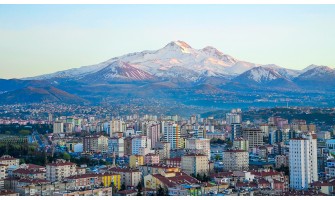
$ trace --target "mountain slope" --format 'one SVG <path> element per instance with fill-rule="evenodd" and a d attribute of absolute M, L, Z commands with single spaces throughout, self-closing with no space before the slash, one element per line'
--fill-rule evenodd
<path fill-rule="evenodd" d="M 79 104 L 88 103 L 87 101 L 77 96 L 68 93 L 64 91 L 51 86 L 45 87 L 34 87 L 28 86 L 30 87 L 23 88 L 16 90 L 4 93 L 0 95 L 0 102 L 4 104 L 25 103 L 47 103 L 51 102 L 68 103 L 74 103 Z"/>
<path fill-rule="evenodd" d="M 277 87 L 282 87 L 284 88 L 288 86 L 292 87 L 294 84 L 293 82 L 282 75 L 275 69 L 267 67 L 260 66 L 251 69 L 234 78 L 233 81 L 241 83 L 247 85 L 252 86 L 256 86 Z"/>
<path fill-rule="evenodd" d="M 300 86 L 306 89 L 328 89 L 335 90 L 335 70 L 329 67 L 325 66 L 321 66 L 311 65 L 304 70 L 305 72 L 301 74 L 293 80 Z"/>
<path fill-rule="evenodd" d="M 33 80 L 29 80 L 11 79 L 0 79 L 0 92 L 6 92 L 15 90 L 26 87 L 31 86 L 35 87 L 36 85 L 37 87 L 43 85 L 47 86 L 52 84 L 47 81 Z"/>
<path fill-rule="evenodd" d="M 102 69 L 94 73 L 91 73 L 84 76 L 80 79 L 79 80 L 87 82 L 94 82 L 92 83 L 101 82 L 124 81 L 138 81 L 151 80 L 156 78 L 152 75 L 144 71 L 134 67 L 131 64 L 120 61 L 115 61 Z"/>

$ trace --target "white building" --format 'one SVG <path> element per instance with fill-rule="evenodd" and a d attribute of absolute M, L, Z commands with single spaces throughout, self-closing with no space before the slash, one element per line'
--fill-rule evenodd
<path fill-rule="evenodd" d="M 64 126 L 63 122 L 54 122 L 53 127 L 53 133 L 63 133 L 64 131 Z"/>
<path fill-rule="evenodd" d="M 113 138 L 108 138 L 108 153 L 115 153 L 115 155 L 119 157 L 123 157 L 124 155 L 124 141 L 123 137 L 111 137 Z"/>
<path fill-rule="evenodd" d="M 172 123 L 164 123 L 163 128 L 164 141 L 167 142 L 169 142 L 171 145 L 171 149 L 181 148 L 180 134 L 180 130 L 178 124 Z"/>
<path fill-rule="evenodd" d="M 230 124 L 235 123 L 241 123 L 242 121 L 241 113 L 242 113 L 240 109 L 235 110 L 234 108 L 231 112 L 226 114 L 226 123 L 230 125 Z"/>
<path fill-rule="evenodd" d="M 224 170 L 232 170 L 232 171 L 236 170 L 240 170 L 245 171 L 243 170 L 248 170 L 249 166 L 249 153 L 247 152 L 248 151 L 235 149 L 236 150 L 227 150 L 223 152 L 223 160 Z"/>
<path fill-rule="evenodd" d="M 188 138 L 186 141 L 186 143 L 185 148 L 188 149 L 200 150 L 203 151 L 202 153 L 208 156 L 208 160 L 210 160 L 210 141 L 209 139 L 199 138 Z"/>
<path fill-rule="evenodd" d="M 308 135 L 304 135 L 300 138 L 291 139 L 289 143 L 289 157 L 290 179 L 290 187 L 296 189 L 308 189 L 309 184 L 315 181 L 318 181 L 318 177 L 317 170 L 318 169 L 317 162 L 317 138 L 316 134 L 310 134 Z"/>
<path fill-rule="evenodd" d="M 139 154 L 140 148 L 146 148 L 150 150 L 151 148 L 151 140 L 146 136 L 137 136 L 132 139 L 132 154 L 135 155 Z"/>

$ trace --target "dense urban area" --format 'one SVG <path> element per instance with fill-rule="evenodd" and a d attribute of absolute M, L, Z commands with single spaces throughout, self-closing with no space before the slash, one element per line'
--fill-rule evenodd
<path fill-rule="evenodd" d="M 174 115 L 165 115 L 148 108 L 100 106 L 91 106 L 63 104 L 34 104 L 0 105 L 0 196 L 175 196 L 295 196 L 311 195 L 330 196 L 335 195 L 335 112 L 335 108 L 291 107 L 259 108 L 221 110 L 198 114 L 191 110 L 186 113 L 193 113 L 189 116 L 176 110 Z M 134 110 L 132 114 L 124 114 L 124 109 Z"/>

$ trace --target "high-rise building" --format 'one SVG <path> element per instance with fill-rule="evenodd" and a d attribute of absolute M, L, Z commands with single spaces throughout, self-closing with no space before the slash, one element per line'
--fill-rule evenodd
<path fill-rule="evenodd" d="M 186 143 L 185 148 L 187 149 L 191 149 L 198 150 L 202 151 L 203 154 L 207 155 L 209 161 L 210 159 L 210 141 L 209 139 L 199 138 L 188 138 L 187 140 L 186 138 Z"/>
<path fill-rule="evenodd" d="M 234 141 L 235 138 L 243 136 L 242 135 L 242 125 L 239 123 L 231 123 L 231 131 L 230 140 L 233 141 Z"/>
<path fill-rule="evenodd" d="M 159 155 L 160 160 L 162 160 L 162 161 L 166 159 L 169 159 L 170 157 L 171 144 L 168 142 L 157 142 L 155 148 L 155 153 Z"/>
<path fill-rule="evenodd" d="M 223 153 L 223 162 L 224 170 L 228 170 L 226 171 L 233 170 L 248 170 L 249 166 L 249 154 L 247 151 L 243 150 L 239 150 L 235 149 L 236 150 L 225 150 Z"/>
<path fill-rule="evenodd" d="M 160 137 L 161 133 L 160 131 L 161 127 L 160 129 L 160 124 L 150 124 L 152 125 L 148 126 L 147 131 L 148 129 L 147 134 L 147 135 L 151 140 L 151 146 L 154 147 L 155 147 L 157 142 L 160 141 Z"/>
<path fill-rule="evenodd" d="M 64 127 L 63 122 L 54 122 L 53 125 L 53 133 L 64 133 Z"/>
<path fill-rule="evenodd" d="M 113 138 L 108 138 L 108 153 L 112 153 L 119 157 L 123 157 L 124 155 L 124 141 L 123 137 L 111 137 Z"/>
<path fill-rule="evenodd" d="M 71 176 L 76 175 L 76 164 L 74 163 L 68 162 L 64 160 L 60 159 L 53 163 L 50 163 L 46 165 L 46 178 L 47 180 L 52 182 L 59 181 L 63 181 L 64 178 Z"/>
<path fill-rule="evenodd" d="M 303 136 L 300 138 L 294 138 L 290 140 L 289 145 L 289 157 L 290 179 L 290 187 L 297 190 L 308 189 L 310 183 L 315 182 L 313 181 L 318 181 L 317 166 L 317 136 L 314 134 L 301 135 Z"/>
<path fill-rule="evenodd" d="M 240 109 L 233 109 L 230 113 L 226 113 L 226 123 L 230 125 L 233 123 L 242 123 L 242 115 L 241 115 L 242 113 Z"/>
<path fill-rule="evenodd" d="M 180 135 L 180 130 L 178 124 L 172 123 L 164 123 L 163 130 L 164 140 L 165 142 L 169 142 L 171 145 L 171 149 L 181 148 Z"/>
<path fill-rule="evenodd" d="M 97 153 L 95 152 L 107 153 L 108 151 L 108 138 L 102 135 L 97 135 L 93 136 L 87 136 L 83 138 L 83 150 L 84 152 L 88 152 Z"/>
<path fill-rule="evenodd" d="M 151 148 L 151 140 L 146 136 L 137 136 L 132 139 L 132 152 L 133 156 L 135 154 L 139 154 L 140 148 L 145 148 L 150 150 Z"/>
<path fill-rule="evenodd" d="M 261 129 L 249 128 L 245 128 L 247 129 L 243 129 L 243 138 L 249 141 L 249 148 L 257 147 L 258 146 L 262 146 L 264 144 L 263 139 L 263 131 L 262 133 Z"/>
<path fill-rule="evenodd" d="M 130 137 L 125 137 L 124 140 L 124 155 L 131 155 L 132 153 L 132 139 L 134 138 Z"/>
<path fill-rule="evenodd" d="M 241 138 L 235 138 L 233 142 L 233 149 L 237 149 L 247 151 L 249 150 L 249 141 L 245 139 L 240 137 Z"/>
<path fill-rule="evenodd" d="M 207 155 L 201 154 L 187 154 L 189 155 L 184 155 L 181 159 L 181 167 L 182 171 L 189 175 L 193 174 L 194 175 L 201 174 L 199 175 L 207 174 L 209 171 L 209 163 Z"/>
<path fill-rule="evenodd" d="M 114 133 L 115 132 L 124 132 L 126 129 L 126 125 L 124 121 L 120 119 L 113 119 L 110 123 L 110 134 Z"/>

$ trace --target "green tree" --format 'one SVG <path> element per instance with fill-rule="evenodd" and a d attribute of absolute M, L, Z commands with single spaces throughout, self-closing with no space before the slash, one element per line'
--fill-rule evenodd
<path fill-rule="evenodd" d="M 112 194 L 114 195 L 117 191 L 117 189 L 113 181 L 112 183 L 111 181 L 110 186 L 111 188 L 112 186 Z"/>
<path fill-rule="evenodd" d="M 157 191 L 157 196 L 164 196 L 164 190 L 161 186 L 160 184 L 159 187 Z"/>
<path fill-rule="evenodd" d="M 202 178 L 199 173 L 198 173 L 196 177 L 196 179 L 200 180 L 201 182 Z"/>
<path fill-rule="evenodd" d="M 126 187 L 124 183 L 123 182 L 120 189 L 121 191 L 126 189 Z"/>
<path fill-rule="evenodd" d="M 20 129 L 19 134 L 24 135 L 28 135 L 32 132 L 31 131 L 27 130 L 21 130 Z"/>
<path fill-rule="evenodd" d="M 221 159 L 221 157 L 218 153 L 216 156 L 215 154 L 215 160 L 217 161 Z"/>
<path fill-rule="evenodd" d="M 70 154 L 69 154 L 66 152 L 64 152 L 63 155 L 63 159 L 68 160 L 72 159 L 71 158 Z"/>
<path fill-rule="evenodd" d="M 142 196 L 142 186 L 141 182 L 139 182 L 136 188 L 137 188 L 137 196 Z"/>

